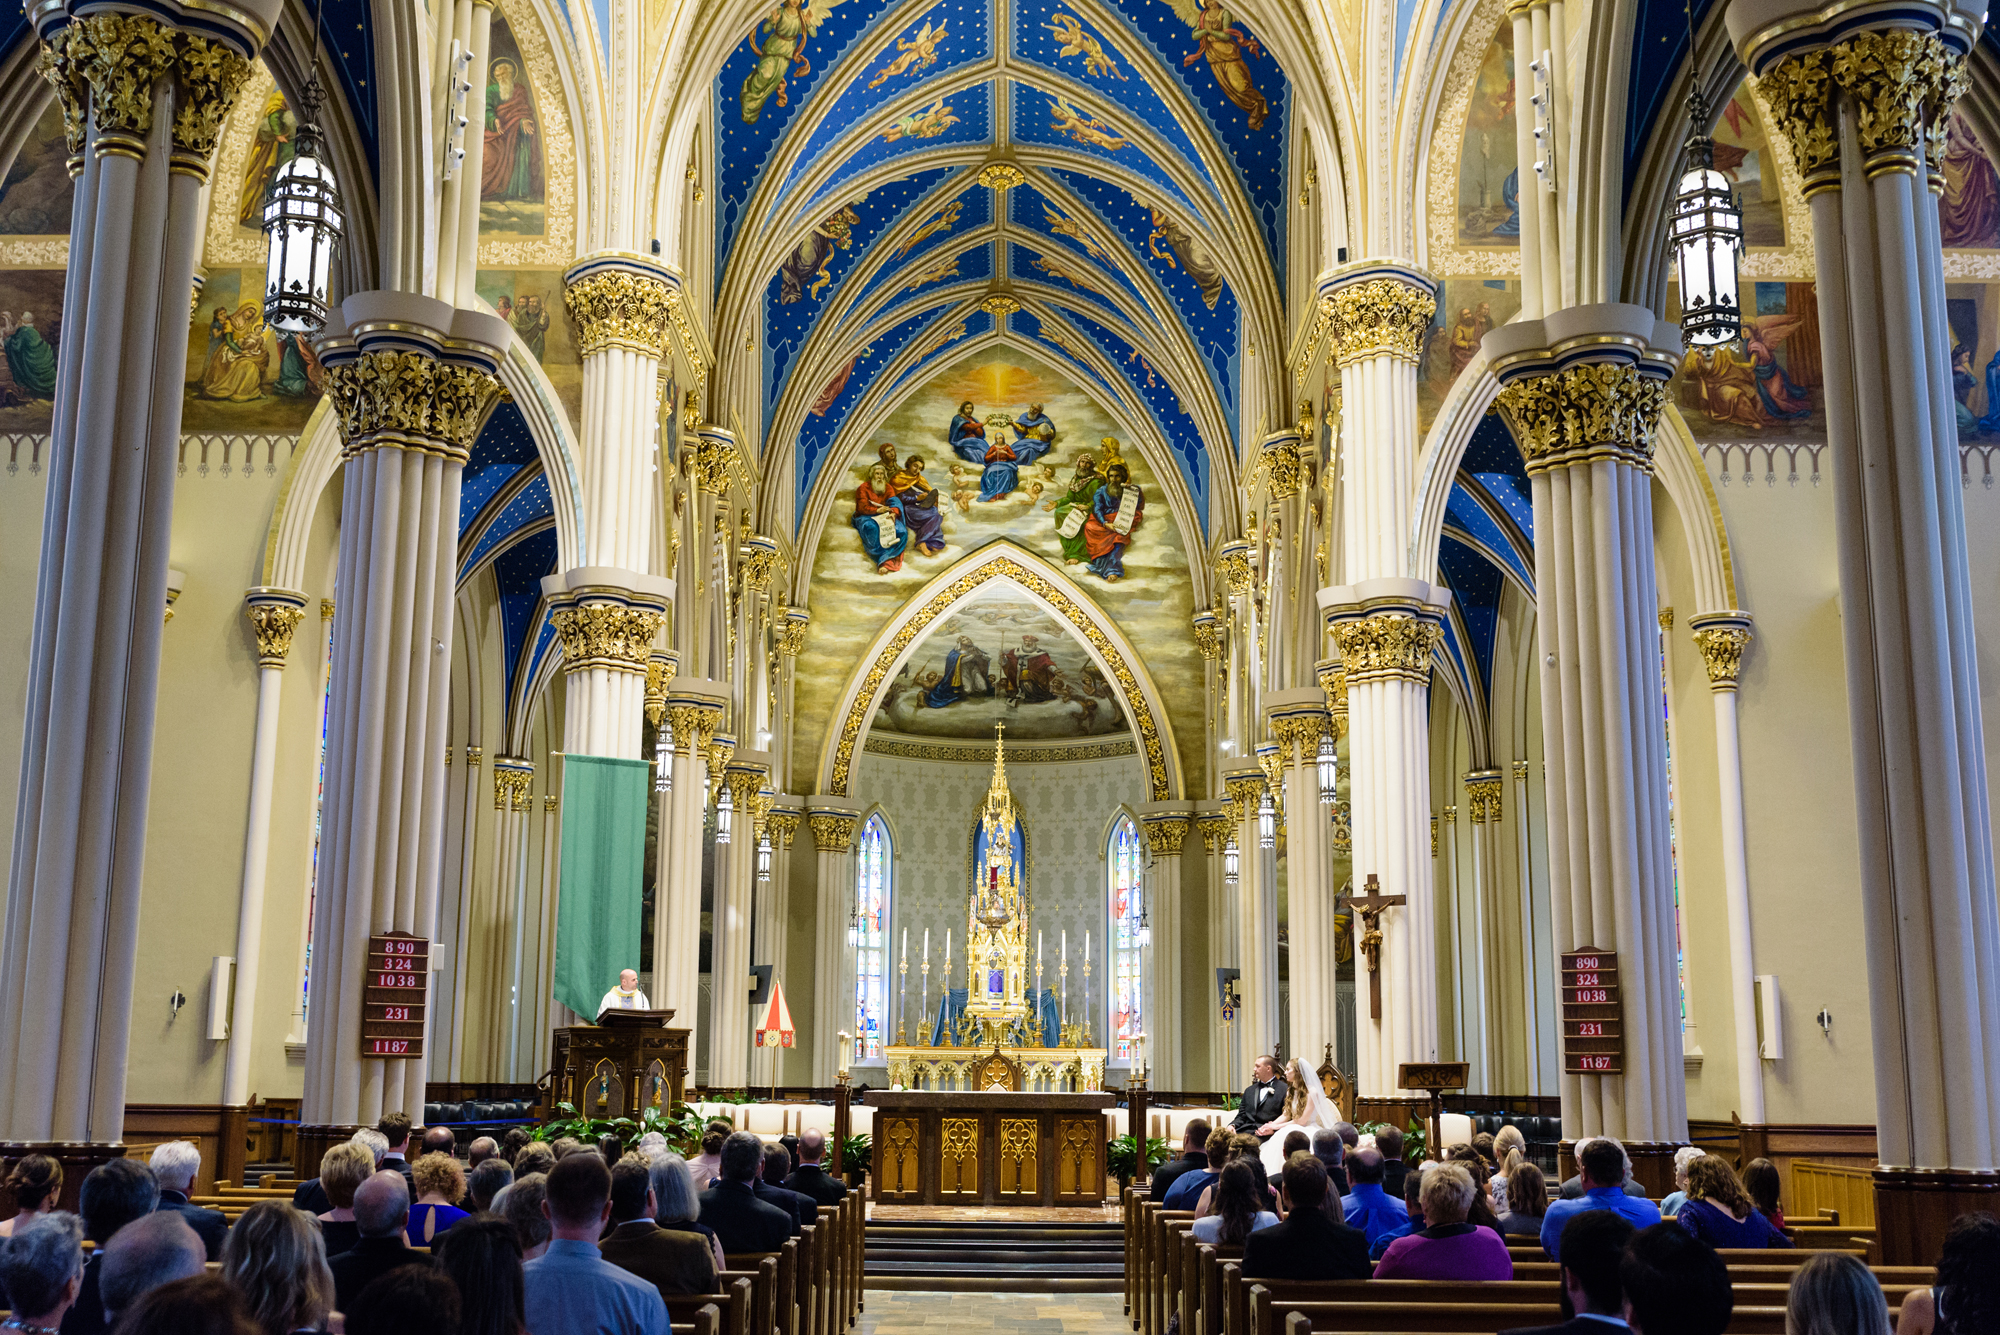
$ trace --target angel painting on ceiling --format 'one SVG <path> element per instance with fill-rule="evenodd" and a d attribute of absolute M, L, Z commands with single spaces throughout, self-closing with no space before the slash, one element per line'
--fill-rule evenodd
<path fill-rule="evenodd" d="M 1234 26 L 1229 9 L 1214 0 L 1164 0 L 1188 26 L 1198 48 L 1183 59 L 1183 66 L 1190 66 L 1205 56 L 1222 92 L 1246 114 L 1250 130 L 1260 129 L 1268 113 L 1268 103 L 1256 84 L 1244 56 L 1262 57 L 1263 51 L 1255 37 Z"/>
<path fill-rule="evenodd" d="M 859 215 L 851 205 L 843 205 L 814 226 L 779 267 L 779 304 L 793 304 L 808 298 L 816 300 L 822 291 L 831 281 L 829 266 L 835 251 L 850 249 L 852 228 L 859 222 Z"/>
<path fill-rule="evenodd" d="M 1197 283 L 1207 309 L 1214 310 L 1223 286 L 1222 272 L 1204 242 L 1169 213 L 1155 207 L 1150 209 L 1152 230 L 1147 239 L 1148 251 L 1154 258 L 1165 261 L 1169 267 L 1180 267 Z M 1169 249 L 1161 250 L 1160 241 L 1165 241 Z"/>
<path fill-rule="evenodd" d="M 828 16 L 844 0 L 777 0 L 750 42 L 759 59 L 742 83 L 738 108 L 743 123 L 756 124 L 766 104 L 774 98 L 780 108 L 788 105 L 788 79 L 811 73 L 811 63 L 803 52 L 808 41 L 816 35 Z"/>

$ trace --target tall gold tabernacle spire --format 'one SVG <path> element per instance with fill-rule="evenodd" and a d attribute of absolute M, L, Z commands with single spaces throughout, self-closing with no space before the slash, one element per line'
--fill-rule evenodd
<path fill-rule="evenodd" d="M 1028 902 L 1022 888 L 1024 869 L 1016 864 L 1013 834 L 1019 817 L 1006 778 L 1004 754 L 1004 724 L 996 724 L 994 772 L 979 815 L 985 856 L 974 866 L 974 884 L 969 888 L 966 966 L 969 1010 L 985 1030 L 996 1035 L 1029 1020 Z"/>

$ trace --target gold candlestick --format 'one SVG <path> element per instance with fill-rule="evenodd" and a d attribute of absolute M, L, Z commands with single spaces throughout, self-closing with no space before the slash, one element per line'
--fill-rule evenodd
<path fill-rule="evenodd" d="M 907 983 L 908 963 L 906 953 L 899 963 L 899 984 L 897 1045 L 902 1046 L 907 1045 Z"/>

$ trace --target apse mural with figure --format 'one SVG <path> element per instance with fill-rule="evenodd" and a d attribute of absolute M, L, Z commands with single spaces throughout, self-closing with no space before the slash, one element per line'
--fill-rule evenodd
<path fill-rule="evenodd" d="M 1688 348 L 1672 389 L 1696 436 L 1705 439 L 1816 439 L 1824 437 L 1823 371 L 1815 290 L 1811 283 L 1758 281 L 1744 284 L 1745 310 L 1740 341 L 1711 348 Z"/>
<path fill-rule="evenodd" d="M 1726 103 L 1714 128 L 1714 166 L 1730 183 L 1742 214 L 1744 242 L 1747 247 L 1782 247 L 1788 243 L 1783 204 L 1783 182 L 1755 99 L 1744 87 Z"/>
<path fill-rule="evenodd" d="M 995 722 L 1005 722 L 1009 738 L 1046 739 L 1110 735 L 1130 730 L 1113 686 L 1071 631 L 1039 603 L 1012 586 L 996 588 L 934 624 L 917 643 L 896 675 L 888 682 L 873 719 L 877 725 L 903 734 L 991 739 Z"/>
<path fill-rule="evenodd" d="M 537 94 L 510 25 L 498 11 L 492 20 L 491 53 L 483 89 L 483 158 L 480 187 L 482 233 L 538 235 L 546 230 L 546 170 L 545 137 L 537 107 Z"/>
<path fill-rule="evenodd" d="M 263 319 L 264 268 L 260 265 L 211 270 L 199 294 L 189 326 L 183 430 L 237 433 L 287 433 L 300 431 L 324 390 L 324 371 L 308 340 L 271 329 Z"/>
<path fill-rule="evenodd" d="M 1938 207 L 1943 245 L 1947 248 L 1984 249 L 2000 248 L 2000 175 L 1963 114 L 1955 110 L 1951 115 L 1942 167 L 1944 190 Z"/>
<path fill-rule="evenodd" d="M 475 290 L 525 343 L 528 354 L 548 376 L 574 427 L 581 430 L 581 340 L 564 304 L 562 271 L 523 268 L 514 270 L 480 270 L 475 277 Z"/>
<path fill-rule="evenodd" d="M 1511 24 L 1501 23 L 1481 62 L 1471 92 L 1460 146 L 1457 199 L 1459 244 L 1519 245 L 1521 200 L 1525 187 L 1517 157 L 1515 131 L 1516 85 Z"/>
<path fill-rule="evenodd" d="M 30 130 L 15 159 L 0 182 L 0 236 L 55 236 L 69 233 L 74 190 L 67 168 L 67 147 L 59 104 L 53 99 Z"/>
<path fill-rule="evenodd" d="M 61 314 L 66 273 L 60 270 L 11 270 L 0 273 L 0 352 L 5 354 L 0 373 L 0 431 L 48 431 L 51 422 L 56 367 L 62 330 Z"/>
<path fill-rule="evenodd" d="M 295 157 L 296 117 L 289 108 L 282 93 L 274 86 L 267 91 L 254 128 L 250 151 L 237 180 L 237 222 L 240 227 L 261 232 L 263 212 L 271 181 L 277 170 Z"/>
<path fill-rule="evenodd" d="M 795 705 L 801 728 L 800 765 L 816 763 L 821 730 L 837 708 L 855 662 L 919 587 L 989 544 L 1005 540 L 1058 568 L 1155 664 L 1156 680 L 1189 683 L 1166 694 L 1167 711 L 1179 740 L 1201 737 L 1200 659 L 1188 628 L 1194 610 L 1186 538 L 1148 454 L 1164 454 L 1164 442 L 1141 450 L 1139 433 L 1152 425 L 1119 420 L 1067 373 L 1023 350 L 988 348 L 968 353 L 913 384 L 896 406 L 864 435 L 850 429 L 820 473 L 824 509 L 808 508 L 808 536 L 812 542 L 811 627 L 797 670 Z M 1002 653 L 1020 648 L 1018 633 L 1006 645 L 993 635 L 974 637 L 995 690 L 993 710 L 1007 710 Z M 1082 711 L 1086 677 L 1081 662 L 1061 666 L 1071 713 Z M 1049 705 L 1035 672 L 1029 670 L 1015 692 L 1016 710 Z M 912 675 L 942 668 L 956 636 L 912 660 Z M 936 718 L 982 712 L 941 696 Z M 1026 631 L 1053 646 L 1045 628 Z"/>
<path fill-rule="evenodd" d="M 1519 281 L 1510 279 L 1447 278 L 1440 284 L 1438 307 L 1426 336 L 1418 378 L 1419 426 L 1427 431 L 1454 383 L 1478 353 L 1484 334 L 1516 316 L 1521 306 Z"/>

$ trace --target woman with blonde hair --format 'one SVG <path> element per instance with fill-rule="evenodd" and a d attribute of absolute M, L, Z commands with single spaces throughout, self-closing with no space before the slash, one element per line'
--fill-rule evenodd
<path fill-rule="evenodd" d="M 1789 1248 L 1794 1245 L 1757 1210 L 1733 1168 L 1724 1160 L 1710 1154 L 1692 1160 L 1687 1168 L 1688 1198 L 1675 1218 L 1691 1233 L 1715 1249 Z"/>
<path fill-rule="evenodd" d="M 411 1207 L 406 1233 L 411 1246 L 430 1246 L 434 1239 L 470 1214 L 457 1205 L 465 1197 L 465 1173 L 455 1157 L 442 1151 L 422 1155 L 412 1166 L 412 1180 L 419 1197 Z"/>
<path fill-rule="evenodd" d="M 281 1200 L 265 1200 L 252 1205 L 229 1230 L 224 1244 L 221 1275 L 243 1299 L 262 1335 L 289 1335 L 293 1332 L 323 1330 L 334 1301 L 334 1284 L 320 1236 L 310 1216 Z"/>
<path fill-rule="evenodd" d="M 1687 1200 L 1687 1168 L 1695 1160 L 1704 1156 L 1705 1151 L 1696 1146 L 1683 1146 L 1676 1151 L 1674 1158 L 1674 1171 L 1676 1190 L 1670 1193 L 1662 1200 L 1660 1207 L 1663 1217 L 1674 1217 Z"/>
<path fill-rule="evenodd" d="M 1375 1278 L 1475 1281 L 1512 1280 L 1514 1266 L 1505 1240 L 1493 1229 L 1470 1223 L 1468 1218 L 1477 1190 L 1473 1175 L 1463 1163 L 1452 1161 L 1429 1166 L 1422 1174 L 1421 1202 L 1424 1230 L 1393 1239 L 1373 1273 Z"/>
<path fill-rule="evenodd" d="M 0 1238 L 11 1237 L 16 1227 L 38 1216 L 56 1210 L 60 1198 L 64 1177 L 60 1162 L 52 1157 L 40 1154 L 27 1154 L 14 1163 L 6 1178 L 6 1185 L 13 1197 L 17 1213 L 14 1217 L 0 1222 Z"/>
<path fill-rule="evenodd" d="M 1872 1272 L 1860 1259 L 1838 1252 L 1817 1252 L 1793 1273 L 1786 1310 L 1786 1335 L 1890 1335 L 1886 1296 Z"/>
<path fill-rule="evenodd" d="M 1493 1136 L 1493 1151 L 1496 1170 L 1488 1183 L 1493 1210 L 1497 1216 L 1503 1217 L 1510 1212 L 1508 1185 L 1514 1166 L 1526 1158 L 1526 1138 L 1517 1126 L 1505 1125 Z"/>
<path fill-rule="evenodd" d="M 322 1158 L 319 1182 L 333 1208 L 317 1217 L 326 1256 L 330 1257 L 341 1254 L 355 1246 L 360 1236 L 352 1208 L 355 1191 L 374 1171 L 374 1158 L 369 1146 L 351 1141 L 328 1148 Z"/>

